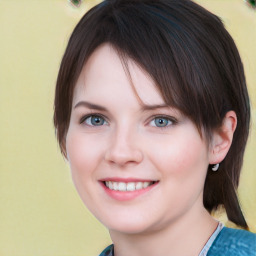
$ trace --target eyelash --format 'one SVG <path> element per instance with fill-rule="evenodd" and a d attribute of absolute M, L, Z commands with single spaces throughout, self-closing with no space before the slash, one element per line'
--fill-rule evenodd
<path fill-rule="evenodd" d="M 173 117 L 165 115 L 154 115 L 156 116 L 152 116 L 150 119 L 150 122 L 148 123 L 150 123 L 157 119 L 157 118 L 159 119 L 163 119 L 168 120 L 169 123 L 165 126 L 162 127 L 158 126 L 152 126 L 159 129 L 166 129 L 171 127 L 169 126 L 172 126 L 176 124 L 177 124 L 177 120 Z"/>
<path fill-rule="evenodd" d="M 86 124 L 86 120 L 89 118 L 94 117 L 92 116 L 101 118 L 106 122 L 107 122 L 107 118 L 103 115 L 98 113 L 90 113 L 90 114 L 83 116 L 80 120 L 80 124 L 84 124 L 88 126 L 95 127 L 97 126 L 95 125 L 90 125 Z M 100 126 L 102 126 L 101 124 Z"/>
<path fill-rule="evenodd" d="M 169 128 L 169 127 L 174 125 L 177 124 L 177 120 L 173 117 L 165 115 L 155 115 L 151 117 L 150 116 L 150 121 L 148 123 L 154 122 L 157 118 L 159 119 L 163 119 L 168 121 L 168 123 L 167 125 L 162 127 L 154 125 L 151 126 L 160 129 L 164 129 Z M 108 123 L 107 119 L 104 115 L 97 113 L 90 113 L 90 114 L 83 116 L 80 120 L 80 124 L 84 124 L 90 127 L 97 127 L 97 125 L 92 125 L 86 124 L 86 120 L 89 118 L 96 117 L 103 118 L 101 119 L 105 120 L 103 121 Z M 103 124 L 104 125 L 99 125 L 99 127 L 105 125 Z"/>

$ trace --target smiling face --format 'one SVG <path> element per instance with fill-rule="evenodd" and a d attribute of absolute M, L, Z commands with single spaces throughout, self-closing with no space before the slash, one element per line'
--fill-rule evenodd
<path fill-rule="evenodd" d="M 206 142 L 200 136 L 198 131 L 193 122 L 176 109 L 166 106 L 161 95 L 160 96 L 151 78 L 129 59 L 129 68 L 133 85 L 124 70 L 118 54 L 108 44 L 104 44 L 94 52 L 85 65 L 81 73 L 75 88 L 70 124 L 66 139 L 66 149 L 74 183 L 82 199 L 91 212 L 109 229 L 127 233 L 138 233 L 161 229 L 180 219 L 194 215 L 203 211 L 203 190 L 205 178 L 209 162 L 209 150 Z"/>

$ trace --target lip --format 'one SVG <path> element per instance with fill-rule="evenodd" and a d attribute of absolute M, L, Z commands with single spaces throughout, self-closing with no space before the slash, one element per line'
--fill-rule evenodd
<path fill-rule="evenodd" d="M 108 196 L 118 201 L 127 201 L 132 200 L 145 194 L 149 192 L 158 185 L 159 181 L 145 188 L 139 190 L 129 191 L 120 191 L 112 190 L 105 186 L 104 181 L 124 182 L 126 183 L 131 182 L 151 182 L 154 180 L 149 180 L 133 178 L 115 178 L 111 177 L 113 178 L 106 178 L 99 181 L 101 183 L 100 184 Z"/>
<path fill-rule="evenodd" d="M 121 182 L 126 182 L 124 183 L 133 182 L 147 182 L 158 181 L 156 180 L 147 179 L 133 178 L 129 178 L 113 177 L 106 177 L 106 178 L 99 180 L 102 182 L 106 181 Z"/>

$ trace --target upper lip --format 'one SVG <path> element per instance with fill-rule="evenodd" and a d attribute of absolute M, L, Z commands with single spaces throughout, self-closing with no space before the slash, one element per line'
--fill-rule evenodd
<path fill-rule="evenodd" d="M 149 179 L 133 178 L 129 178 L 113 177 L 108 177 L 106 178 L 101 179 L 99 180 L 103 182 L 107 181 L 120 182 L 128 183 L 129 182 L 148 182 L 159 181 L 155 179 Z"/>

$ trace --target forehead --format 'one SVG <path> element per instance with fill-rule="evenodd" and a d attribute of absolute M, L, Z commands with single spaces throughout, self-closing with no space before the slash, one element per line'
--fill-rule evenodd
<path fill-rule="evenodd" d="M 119 97 L 123 96 L 124 101 L 131 95 L 136 98 L 140 103 L 148 105 L 153 104 L 163 104 L 164 101 L 153 80 L 146 71 L 141 68 L 131 59 L 127 59 L 126 66 L 115 49 L 110 44 L 103 44 L 94 51 L 84 66 L 76 84 L 74 92 L 73 104 L 78 101 L 84 99 L 84 97 L 92 99 L 112 95 L 111 98 L 116 100 L 115 93 L 119 91 Z M 120 94 L 120 88 L 122 88 L 123 93 Z"/>

